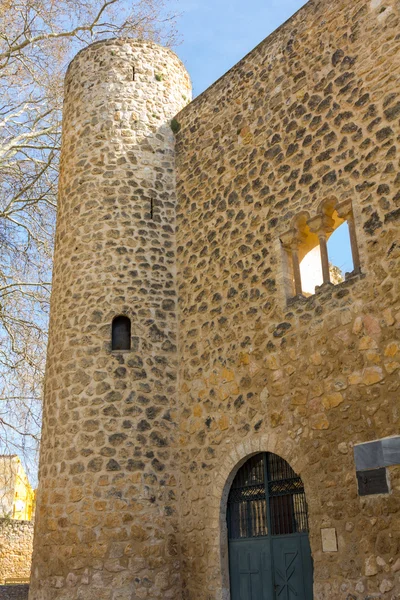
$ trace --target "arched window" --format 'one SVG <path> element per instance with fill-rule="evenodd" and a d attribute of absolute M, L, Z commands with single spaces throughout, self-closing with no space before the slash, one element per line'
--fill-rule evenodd
<path fill-rule="evenodd" d="M 281 242 L 284 249 L 283 259 L 286 294 L 288 298 L 301 294 L 307 296 L 314 294 L 317 287 L 328 283 L 335 285 L 360 272 L 360 262 L 351 203 L 347 201 L 339 205 L 331 200 L 326 203 L 315 217 L 311 218 L 307 213 L 302 213 L 296 218 L 293 229 L 288 232 L 281 237 Z"/>
<path fill-rule="evenodd" d="M 312 249 L 305 248 L 305 254 L 300 260 L 300 270 L 302 286 L 302 293 L 306 296 L 314 294 L 316 287 L 328 282 L 334 284 L 342 283 L 345 279 L 345 273 L 352 273 L 354 269 L 349 232 L 348 222 L 340 218 L 336 210 L 331 213 L 329 218 L 330 226 L 325 230 L 323 229 L 318 236 L 316 232 L 312 232 L 308 229 L 309 239 L 313 233 L 314 242 Z M 328 267 L 327 271 L 324 275 L 324 260 L 327 261 Z M 325 247 L 325 258 L 323 254 L 323 247 Z M 319 221 L 317 226 L 321 227 Z M 308 239 L 309 242 L 313 240 Z"/>
<path fill-rule="evenodd" d="M 112 350 L 131 350 L 131 322 L 129 318 L 125 316 L 118 316 L 113 319 L 112 326 Z"/>

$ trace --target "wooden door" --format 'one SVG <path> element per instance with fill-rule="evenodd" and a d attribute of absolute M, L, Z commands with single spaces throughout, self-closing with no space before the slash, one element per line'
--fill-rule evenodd
<path fill-rule="evenodd" d="M 307 506 L 302 481 L 286 462 L 276 455 L 269 453 L 261 453 L 250 458 L 239 470 L 232 484 L 228 500 L 227 516 L 229 543 L 229 557 L 231 600 L 312 600 L 313 568 L 308 533 Z"/>

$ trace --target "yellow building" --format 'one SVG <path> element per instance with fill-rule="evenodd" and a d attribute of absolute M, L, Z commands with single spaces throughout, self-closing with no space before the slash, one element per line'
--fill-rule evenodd
<path fill-rule="evenodd" d="M 32 520 L 35 498 L 35 493 L 30 484 L 21 462 L 20 458 L 16 455 L 0 455 L 0 518 L 8 517 L 15 520 Z"/>

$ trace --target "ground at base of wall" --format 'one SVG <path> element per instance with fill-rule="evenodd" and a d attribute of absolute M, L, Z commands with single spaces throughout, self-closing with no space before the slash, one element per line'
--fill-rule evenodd
<path fill-rule="evenodd" d="M 16 584 L 12 585 L 0 585 L 0 600 L 28 600 L 29 588 L 29 584 Z"/>

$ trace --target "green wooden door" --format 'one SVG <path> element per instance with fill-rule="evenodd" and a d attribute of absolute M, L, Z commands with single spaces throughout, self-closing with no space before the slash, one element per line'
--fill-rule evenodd
<path fill-rule="evenodd" d="M 232 596 L 232 600 L 246 600 L 255 598 L 259 600 L 268 600 L 272 597 L 272 580 L 271 563 L 270 546 L 265 539 L 244 540 L 232 540 L 229 550 L 231 586 L 236 591 L 236 595 Z"/>
<path fill-rule="evenodd" d="M 272 537 L 273 571 L 274 590 L 275 596 L 271 597 L 280 600 L 307 600 L 312 599 L 312 568 L 311 551 L 307 534 L 293 534 L 286 536 Z"/>
<path fill-rule="evenodd" d="M 307 507 L 302 481 L 285 461 L 272 453 L 264 453 L 251 457 L 238 471 L 229 493 L 227 518 L 228 526 L 231 600 L 313 600 L 313 568 L 308 533 Z"/>

